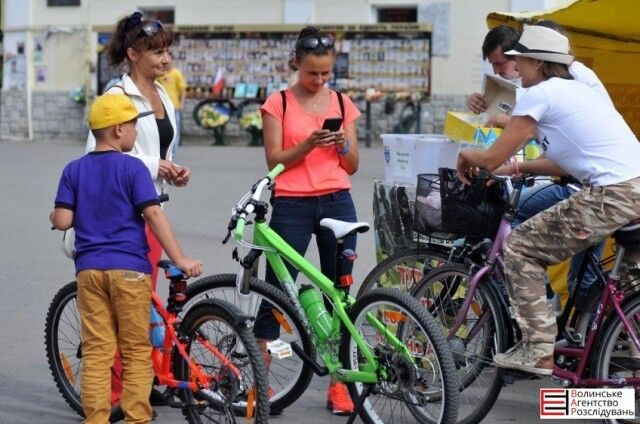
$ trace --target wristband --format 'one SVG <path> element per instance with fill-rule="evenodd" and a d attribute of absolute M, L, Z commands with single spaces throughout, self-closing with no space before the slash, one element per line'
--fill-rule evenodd
<path fill-rule="evenodd" d="M 346 137 L 343 143 L 343 147 L 341 149 L 337 150 L 338 154 L 342 156 L 342 155 L 346 155 L 350 150 L 350 142 Z"/>

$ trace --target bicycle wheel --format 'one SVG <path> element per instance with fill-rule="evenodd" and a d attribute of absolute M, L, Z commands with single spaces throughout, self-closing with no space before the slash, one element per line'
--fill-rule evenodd
<path fill-rule="evenodd" d="M 392 287 L 409 292 L 415 283 L 421 280 L 423 276 L 427 271 L 442 265 L 447 262 L 448 257 L 446 252 L 426 247 L 424 248 L 412 248 L 397 253 L 390 256 L 375 266 L 365 278 L 362 283 L 356 297 L 358 297 L 372 289 L 388 287 Z"/>
<path fill-rule="evenodd" d="M 365 294 L 355 302 L 349 313 L 356 330 L 375 353 L 377 359 L 387 374 L 385 378 L 378 382 L 364 401 L 359 411 L 360 418 L 367 424 L 400 423 L 456 423 L 459 392 L 459 381 L 452 355 L 441 329 L 424 308 L 411 296 L 396 289 L 374 289 Z M 362 359 L 357 345 L 349 332 L 344 328 L 342 337 L 340 354 L 343 366 L 347 369 L 358 370 Z M 363 383 L 347 383 L 351 397 L 357 405 L 364 390 Z M 386 332 L 394 334 L 410 351 L 411 357 L 407 357 L 404 352 L 392 346 Z M 385 327 L 385 332 L 375 329 L 371 317 L 377 317 Z"/>
<path fill-rule="evenodd" d="M 316 351 L 311 339 L 306 331 L 302 320 L 292 304 L 281 290 L 261 280 L 252 278 L 250 282 L 251 299 L 249 303 L 249 312 L 240 306 L 236 288 L 236 274 L 220 274 L 206 277 L 189 284 L 185 293 L 188 299 L 185 308 L 189 308 L 200 300 L 215 297 L 229 302 L 242 309 L 244 313 L 255 317 L 262 300 L 266 301 L 274 305 L 273 312 L 281 326 L 280 340 L 290 343 L 296 342 L 310 358 L 316 358 Z M 277 414 L 293 403 L 302 395 L 309 385 L 313 376 L 313 370 L 304 363 L 296 354 L 284 359 L 272 358 L 267 371 L 270 387 L 271 414 Z"/>
<path fill-rule="evenodd" d="M 638 377 L 640 373 L 640 355 L 634 345 L 623 325 L 622 319 L 612 310 L 610 317 L 605 322 L 600 333 L 596 339 L 596 344 L 593 351 L 592 372 L 594 378 L 601 379 Z M 624 314 L 630 326 L 636 333 L 640 335 L 640 297 L 637 295 L 623 307 Z M 636 389 L 635 401 L 636 419 L 611 419 L 602 421 L 609 423 L 640 423 L 640 395 Z"/>
<path fill-rule="evenodd" d="M 460 403 L 458 414 L 458 423 L 464 424 L 479 423 L 491 409 L 500 393 L 503 383 L 501 370 L 492 365 L 494 353 L 505 351 L 507 344 L 507 333 L 499 301 L 489 285 L 481 283 L 477 288 L 463 324 L 452 338 L 448 340 L 452 351 L 460 379 L 461 386 Z M 459 264 L 448 264 L 429 273 L 415 288 L 412 294 L 429 312 L 436 319 L 446 336 L 456 319 L 466 295 L 470 278 L 469 271 Z"/>
<path fill-rule="evenodd" d="M 264 361 L 250 328 L 227 310 L 212 302 L 204 301 L 195 306 L 189 311 L 180 325 L 179 332 L 183 340 L 188 340 L 186 350 L 190 358 L 211 381 L 210 386 L 196 392 L 186 389 L 180 389 L 179 393 L 184 402 L 183 413 L 188 422 L 192 424 L 213 423 L 236 423 L 236 414 L 242 415 L 248 418 L 253 417 L 256 423 L 267 423 L 269 411 L 268 386 Z M 190 367 L 175 347 L 173 365 L 176 378 L 183 381 L 194 381 Z"/>
<path fill-rule="evenodd" d="M 77 304 L 77 282 L 73 281 L 62 287 L 53 298 L 48 309 L 45 326 L 45 345 L 48 364 L 57 387 L 65 400 L 79 415 L 84 416 L 81 401 L 80 387 L 82 367 L 81 330 L 80 317 Z M 122 411 L 118 406 L 114 406 L 111 411 L 110 422 L 117 422 L 124 418 Z"/>

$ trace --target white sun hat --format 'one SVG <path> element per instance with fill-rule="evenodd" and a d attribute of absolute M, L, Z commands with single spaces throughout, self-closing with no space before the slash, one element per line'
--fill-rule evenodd
<path fill-rule="evenodd" d="M 503 53 L 508 56 L 523 56 L 539 60 L 569 65 L 573 61 L 574 57 L 569 54 L 569 43 L 568 38 L 552 29 L 546 27 L 533 25 L 527 25 L 514 49 Z"/>

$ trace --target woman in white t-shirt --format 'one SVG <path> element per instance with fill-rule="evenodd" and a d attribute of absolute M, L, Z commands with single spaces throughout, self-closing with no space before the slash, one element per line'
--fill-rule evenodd
<path fill-rule="evenodd" d="M 540 26 L 526 26 L 517 46 L 506 54 L 517 56 L 517 65 L 525 90 L 518 102 L 502 135 L 489 150 L 467 149 L 460 151 L 457 167 L 459 177 L 464 180 L 478 167 L 494 170 L 518 150 L 523 143 L 533 138 L 540 140 L 544 154 L 541 158 L 515 165 L 511 172 L 541 175 L 571 175 L 584 183 L 584 189 L 523 223 L 513 231 L 507 242 L 504 251 L 509 297 L 522 333 L 523 343 L 504 353 L 494 355 L 496 366 L 549 375 L 553 367 L 553 352 L 557 329 L 555 318 L 546 300 L 546 292 L 543 281 L 546 266 L 556 263 L 604 239 L 619 228 L 640 216 L 640 145 L 629 127 L 608 98 L 590 87 L 574 80 L 567 68 L 574 58 L 569 54 L 569 39 L 551 29 Z M 629 252 L 626 258 L 635 269 L 640 262 L 640 252 Z"/>

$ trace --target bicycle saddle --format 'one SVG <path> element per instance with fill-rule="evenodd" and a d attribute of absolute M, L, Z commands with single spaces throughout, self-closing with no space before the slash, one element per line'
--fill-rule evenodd
<path fill-rule="evenodd" d="M 628 249 L 635 249 L 640 248 L 640 219 L 636 219 L 622 227 L 615 232 L 612 235 L 616 243 Z"/>
<path fill-rule="evenodd" d="M 370 227 L 368 223 L 364 222 L 357 222 L 355 223 L 342 221 L 330 218 L 325 218 L 320 221 L 320 225 L 329 229 L 332 230 L 336 238 L 339 239 L 343 238 L 348 235 L 354 233 L 364 233 L 368 231 Z"/>

